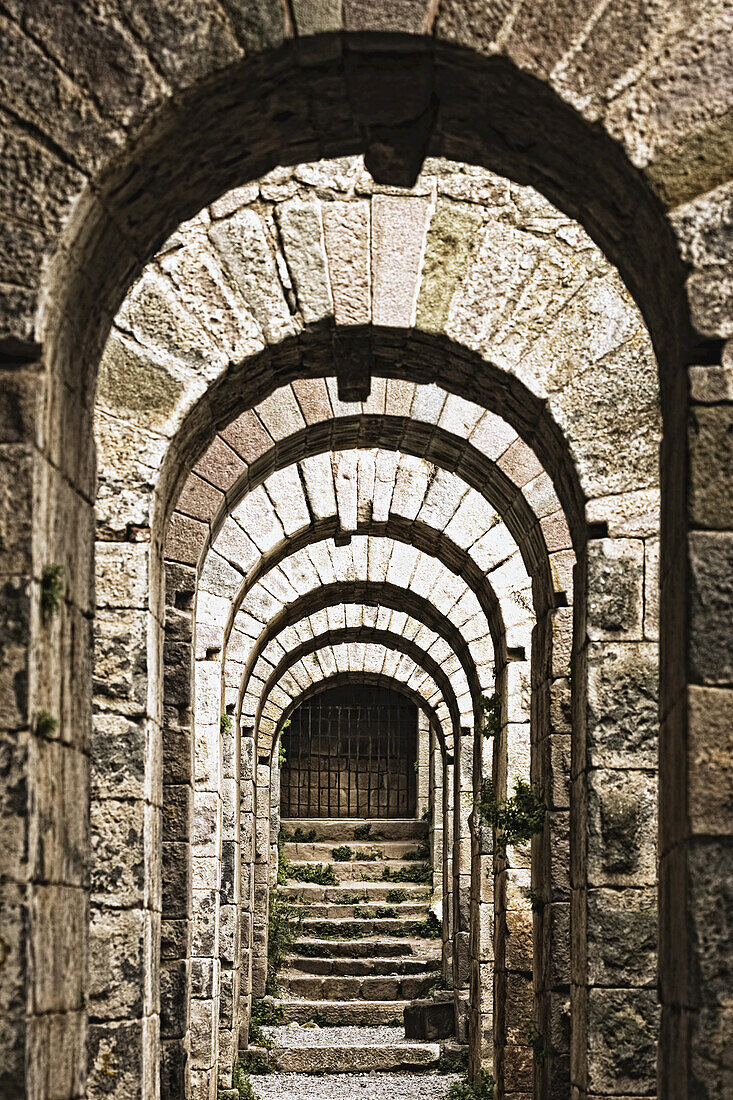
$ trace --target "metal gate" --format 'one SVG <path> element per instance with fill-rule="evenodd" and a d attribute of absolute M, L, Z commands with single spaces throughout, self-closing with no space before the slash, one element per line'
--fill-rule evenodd
<path fill-rule="evenodd" d="M 281 815 L 286 818 L 348 817 L 369 818 L 414 816 L 416 809 L 416 790 L 417 708 L 410 700 L 391 690 L 364 685 L 330 689 L 307 700 L 293 713 L 290 726 L 281 736 L 286 759 L 281 776 Z"/>

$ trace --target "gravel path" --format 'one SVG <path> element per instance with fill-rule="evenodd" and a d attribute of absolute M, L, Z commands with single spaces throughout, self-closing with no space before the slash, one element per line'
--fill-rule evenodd
<path fill-rule="evenodd" d="M 360 1075 L 337 1074 L 320 1077 L 294 1074 L 274 1075 L 250 1078 L 257 1100 L 343 1100 L 445 1100 L 451 1084 L 460 1079 L 455 1075 L 422 1074 L 408 1073 L 400 1074 L 372 1073 Z"/>
<path fill-rule="evenodd" d="M 366 1046 L 394 1045 L 407 1043 L 403 1026 L 384 1026 L 366 1027 L 358 1026 L 318 1027 L 304 1027 L 296 1024 L 286 1026 L 270 1027 L 264 1029 L 278 1047 L 320 1047 L 343 1046 L 349 1047 Z M 416 1041 L 410 1040 L 411 1045 Z"/>

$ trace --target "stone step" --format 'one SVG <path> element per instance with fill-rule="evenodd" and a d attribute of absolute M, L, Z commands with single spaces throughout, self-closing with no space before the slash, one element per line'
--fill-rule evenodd
<path fill-rule="evenodd" d="M 440 1056 L 440 1044 L 408 1042 L 404 1041 L 392 1044 L 339 1044 L 314 1046 L 288 1045 L 279 1039 L 270 1058 L 270 1063 L 275 1070 L 282 1073 L 360 1073 L 426 1070 L 436 1067 Z M 304 1091 L 301 1096 L 306 1095 L 311 1083 L 306 1078 Z"/>
<path fill-rule="evenodd" d="M 274 1002 L 283 1011 L 282 1020 L 283 1024 L 317 1022 L 321 1027 L 334 1026 L 377 1026 L 386 1025 L 399 1026 L 403 1025 L 404 1000 L 353 1001 L 290 999 L 279 999 Z"/>
<path fill-rule="evenodd" d="M 422 861 L 387 860 L 376 862 L 355 861 L 343 862 L 325 860 L 321 862 L 331 867 L 335 878 L 340 882 L 349 882 L 358 883 L 362 881 L 378 882 L 382 883 L 392 881 L 384 878 L 385 868 L 389 868 L 390 875 L 399 874 L 400 870 L 407 868 L 418 868 L 422 866 Z M 306 867 L 314 861 L 301 861 L 292 860 L 293 866 Z M 431 887 L 431 882 L 426 883 L 417 883 L 425 889 Z M 406 885 L 397 881 L 393 883 L 395 887 Z M 296 880 L 290 879 L 290 883 L 294 884 Z"/>
<path fill-rule="evenodd" d="M 378 957 L 360 958 L 311 958 L 300 956 L 292 956 L 288 958 L 288 971 L 282 975 L 285 980 L 291 975 L 306 974 L 326 976 L 356 975 L 360 976 L 379 975 L 430 975 L 434 977 L 440 974 L 441 957 L 438 947 L 433 956 L 422 958 L 410 956 L 382 958 Z"/>
<path fill-rule="evenodd" d="M 292 944 L 292 956 L 336 959 L 341 958 L 358 958 L 369 959 L 375 957 L 385 958 L 396 957 L 430 958 L 440 950 L 440 940 L 414 938 L 406 939 L 391 939 L 384 937 L 377 939 L 369 937 L 354 940 L 322 939 L 306 939 L 301 936 Z"/>
<path fill-rule="evenodd" d="M 406 895 L 405 900 L 410 902 L 423 901 L 429 903 L 432 897 L 430 889 L 427 885 L 410 883 L 392 884 L 382 881 L 360 881 L 352 885 L 323 886 L 319 884 L 291 882 L 288 886 L 278 886 L 278 894 L 292 902 L 312 903 L 357 904 L 364 903 L 397 904 L 387 896 L 397 891 Z"/>
<path fill-rule="evenodd" d="M 397 974 L 362 976 L 329 976 L 286 974 L 279 978 L 279 996 L 300 1000 L 343 1001 L 394 1001 L 401 999 L 407 1001 L 417 998 L 425 998 L 436 986 L 438 979 L 437 974 L 419 975 L 403 975 Z"/>
<path fill-rule="evenodd" d="M 330 920 L 306 918 L 300 922 L 299 932 L 301 936 L 319 938 L 353 939 L 358 940 L 368 936 L 402 938 L 419 937 L 428 938 L 422 925 L 425 921 L 398 918 L 350 919 L 341 918 Z"/>
<path fill-rule="evenodd" d="M 403 819 L 393 818 L 370 819 L 348 818 L 324 819 L 288 819 L 281 819 L 281 828 L 292 835 L 298 828 L 308 835 L 315 829 L 315 839 L 321 841 L 332 841 L 336 844 L 351 844 L 354 839 L 354 829 L 370 825 L 369 842 L 378 843 L 383 840 L 426 840 L 428 835 L 428 827 L 426 822 L 412 818 Z"/>
<path fill-rule="evenodd" d="M 411 855 L 413 859 L 419 861 L 429 859 L 428 851 L 420 852 L 419 848 L 420 842 L 408 839 L 379 842 L 347 841 L 340 845 L 332 841 L 305 843 L 288 841 L 283 844 L 283 855 L 289 861 L 326 863 L 343 862 L 369 862 L 382 864 L 392 860 L 402 860 L 406 855 Z M 352 854 L 341 860 L 333 853 L 348 849 Z"/>
<path fill-rule="evenodd" d="M 293 909 L 296 917 L 300 916 L 309 919 L 324 919 L 331 920 L 344 918 L 351 919 L 375 919 L 390 917 L 420 921 L 426 918 L 429 911 L 428 903 L 412 904 L 407 902 L 396 904 L 361 902 L 357 904 L 340 905 L 329 903 L 311 903 L 294 905 Z"/>

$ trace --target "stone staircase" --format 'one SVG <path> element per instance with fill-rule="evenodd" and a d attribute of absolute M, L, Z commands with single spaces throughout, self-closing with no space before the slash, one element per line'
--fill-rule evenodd
<path fill-rule="evenodd" d="M 434 1069 L 440 1055 L 440 1044 L 405 1040 L 402 1013 L 409 1000 L 427 997 L 440 983 L 440 938 L 434 938 L 438 925 L 430 910 L 430 882 L 399 881 L 414 872 L 417 878 L 427 865 L 427 826 L 419 820 L 283 820 L 283 853 L 292 877 L 277 891 L 291 902 L 299 919 L 299 933 L 280 977 L 277 1004 L 282 1013 L 282 1025 L 268 1030 L 275 1043 L 270 1060 L 280 1073 L 398 1072 Z M 331 868 L 337 884 L 301 881 L 318 872 L 318 865 Z M 348 858 L 334 858 L 333 850 L 349 847 Z"/>

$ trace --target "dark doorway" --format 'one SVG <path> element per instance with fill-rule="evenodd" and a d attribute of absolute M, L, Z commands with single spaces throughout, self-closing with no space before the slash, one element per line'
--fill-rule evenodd
<path fill-rule="evenodd" d="M 417 707 L 409 699 L 390 689 L 355 684 L 326 690 L 311 697 L 293 712 L 290 724 L 281 737 L 286 758 L 281 777 L 281 815 L 286 818 L 352 817 L 357 818 L 412 817 L 416 812 Z"/>

